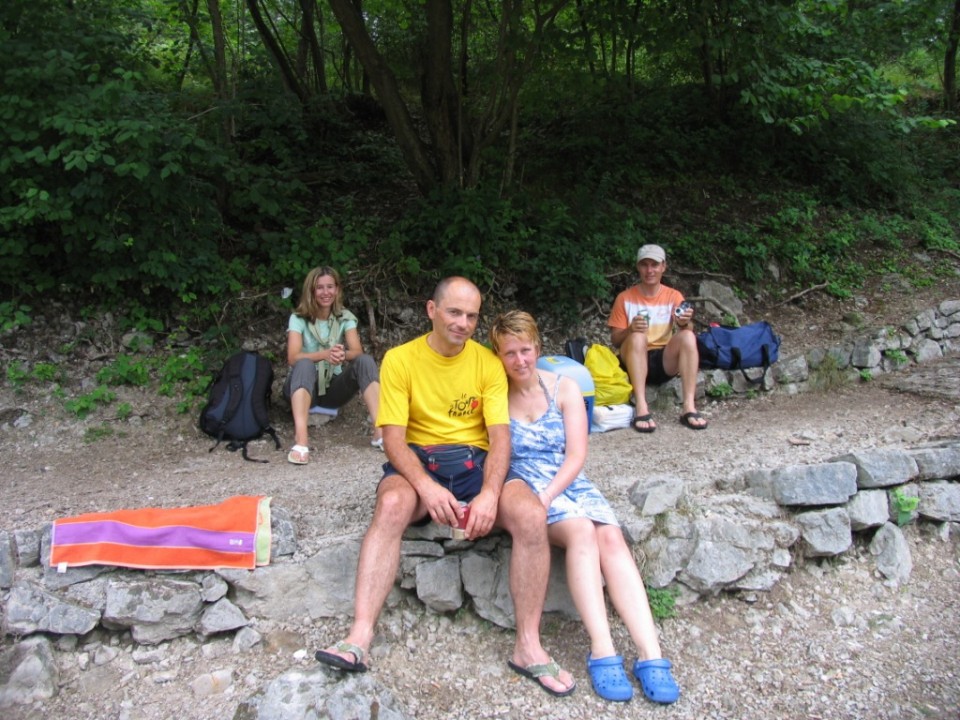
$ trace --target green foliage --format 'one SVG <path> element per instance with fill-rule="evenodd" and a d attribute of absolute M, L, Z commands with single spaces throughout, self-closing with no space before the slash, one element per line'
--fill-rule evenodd
<path fill-rule="evenodd" d="M 919 506 L 919 497 L 908 495 L 904 492 L 902 488 L 896 488 L 890 493 L 891 505 L 896 514 L 896 521 L 899 527 L 907 524 L 912 520 L 913 514 Z"/>
<path fill-rule="evenodd" d="M 278 282 L 295 288 L 295 293 L 299 293 L 301 281 L 312 268 L 321 265 L 329 265 L 336 268 L 345 277 L 364 267 L 373 255 L 376 241 L 381 229 L 376 218 L 346 202 L 338 210 L 337 217 L 323 216 L 318 218 L 301 232 L 294 233 L 286 237 L 273 265 L 273 272 Z"/>
<path fill-rule="evenodd" d="M 445 273 L 465 273 L 498 299 L 569 321 L 586 305 L 604 305 L 630 280 L 636 246 L 653 241 L 668 247 L 672 265 L 733 274 L 740 293 L 753 294 L 774 265 L 789 286 L 824 284 L 834 297 L 849 297 L 875 269 L 862 260 L 862 248 L 958 251 L 957 130 L 950 117 L 933 116 L 944 45 L 943 9 L 928 3 L 763 3 L 735 0 L 722 4 L 590 3 L 562 8 L 520 87 L 516 134 L 506 127 L 482 152 L 484 172 L 477 178 L 450 178 L 448 187 L 414 203 L 409 169 L 376 99 L 357 94 L 359 67 L 336 55 L 344 40 L 323 3 L 322 43 L 332 55 L 325 78 L 303 98 L 293 97 L 239 6 L 225 6 L 231 62 L 229 98 L 213 86 L 210 62 L 186 62 L 189 37 L 212 46 L 213 30 L 203 12 L 190 29 L 178 4 L 134 0 L 108 4 L 13 0 L 0 8 L 0 333 L 20 330 L 46 298 L 66 293 L 120 314 L 130 328 L 159 335 L 170 315 L 223 346 L 237 342 L 237 298 L 275 297 L 277 288 L 298 285 L 309 268 L 322 262 L 334 265 L 385 306 L 395 293 L 421 293 Z M 374 41 L 411 98 L 419 91 L 414 50 L 426 31 L 422 7 L 379 3 L 364 10 L 379 29 Z M 470 22 L 467 37 L 470 104 L 497 98 L 496 44 L 484 22 Z M 295 3 L 274 30 L 285 51 L 294 50 L 305 36 Z M 946 265 L 905 273 L 916 287 L 951 269 Z M 464 125 L 465 147 L 485 136 L 486 127 Z M 431 138 L 417 149 L 430 153 L 438 143 Z"/>
<path fill-rule="evenodd" d="M 31 314 L 32 308 L 28 305 L 23 305 L 16 302 L 5 301 L 0 303 L 0 335 L 29 325 L 32 321 Z"/>
<path fill-rule="evenodd" d="M 108 425 L 102 424 L 97 426 L 91 426 L 87 428 L 84 433 L 83 441 L 88 444 L 94 443 L 114 435 L 114 430 Z"/>
<path fill-rule="evenodd" d="M 676 615 L 676 601 L 679 595 L 679 591 L 675 588 L 670 587 L 666 588 L 654 588 L 646 585 L 646 590 L 651 611 L 654 619 L 660 620 L 675 617 Z"/>
<path fill-rule="evenodd" d="M 883 350 L 883 355 L 894 363 L 894 365 L 899 366 L 907 364 L 910 362 L 909 358 L 903 350 L 899 349 L 891 349 Z"/>
<path fill-rule="evenodd" d="M 706 390 L 706 394 L 710 397 L 719 400 L 728 397 L 733 394 L 733 388 L 728 382 L 722 382 L 713 384 Z"/>
<path fill-rule="evenodd" d="M 506 200 L 485 187 L 458 192 L 440 191 L 409 214 L 393 229 L 387 242 L 380 246 L 381 258 L 397 271 L 403 281 L 422 284 L 421 273 L 430 268 L 428 285 L 441 277 L 453 274 L 466 276 L 485 289 L 515 286 L 517 295 L 535 312 L 550 311 L 558 316 L 571 317 L 583 302 L 608 293 L 609 285 L 604 272 L 607 256 L 623 242 L 607 235 L 608 229 L 599 224 L 587 228 L 572 215 L 570 207 L 558 201 L 539 200 L 520 194 Z M 635 252 L 633 237 L 628 241 Z"/>
<path fill-rule="evenodd" d="M 29 381 L 34 381 L 40 383 L 60 383 L 63 379 L 63 373 L 60 367 L 52 363 L 42 362 L 37 363 L 29 371 L 22 362 L 15 361 L 8 364 L 5 371 L 7 382 L 16 390 L 20 390 Z"/>
<path fill-rule="evenodd" d="M 127 38 L 102 18 L 83 12 L 62 15 L 43 2 L 28 11 L 24 6 L 17 31 L 0 31 L 0 67 L 3 73 L 0 96 L 0 170 L 7 180 L 0 188 L 0 231 L 5 237 L 0 254 L 0 286 L 15 286 L 34 293 L 48 291 L 63 281 L 78 287 L 93 284 L 106 296 L 132 290 L 190 301 L 195 283 L 218 280 L 220 227 L 215 205 L 215 183 L 226 159 L 217 147 L 198 135 L 196 125 L 177 115 L 170 98 L 150 87 L 133 58 L 126 55 Z"/>
<path fill-rule="evenodd" d="M 127 307 L 125 313 L 119 323 L 121 328 L 126 329 L 128 328 L 137 330 L 141 332 L 148 332 L 159 333 L 165 331 L 165 324 L 161 319 L 157 318 L 152 315 L 152 310 L 136 302 L 134 302 L 131 306 Z"/>
<path fill-rule="evenodd" d="M 845 212 L 834 212 L 812 197 L 801 193 L 789 193 L 782 196 L 765 196 L 774 209 L 757 226 L 749 231 L 742 229 L 733 233 L 731 238 L 735 253 L 742 259 L 744 276 L 757 284 L 766 276 L 768 263 L 776 263 L 782 273 L 800 286 L 825 283 L 830 293 L 838 297 L 849 297 L 852 289 L 860 286 L 865 276 L 865 269 L 855 258 L 853 251 L 863 239 L 865 232 L 851 215 Z M 869 224 L 872 228 L 876 222 L 874 218 Z"/>
<path fill-rule="evenodd" d="M 9 363 L 6 367 L 5 373 L 8 384 L 16 390 L 21 389 L 30 375 L 22 362 L 16 361 Z"/>
<path fill-rule="evenodd" d="M 132 412 L 132 406 L 128 402 L 123 402 L 118 405 L 116 409 L 116 417 L 120 420 L 126 420 L 131 416 Z"/>
<path fill-rule="evenodd" d="M 40 382 L 60 382 L 62 378 L 62 371 L 58 366 L 52 363 L 40 362 L 35 364 L 30 376 Z"/>
<path fill-rule="evenodd" d="M 213 376 L 207 371 L 207 366 L 214 367 L 218 365 L 213 361 L 208 365 L 201 350 L 194 345 L 185 352 L 168 356 L 158 368 L 158 393 L 163 396 L 173 396 L 179 391 L 184 398 L 178 401 L 177 409 L 180 414 L 190 412 L 196 405 L 198 400 L 204 398 Z"/>
<path fill-rule="evenodd" d="M 873 378 L 873 374 L 871 370 L 864 368 L 865 369 L 860 369 L 858 374 L 859 378 L 862 382 L 870 382 Z"/>
<path fill-rule="evenodd" d="M 933 209 L 919 208 L 915 222 L 918 233 L 924 248 L 957 251 L 960 247 L 960 237 L 955 219 L 957 216 L 952 214 L 953 222 L 943 212 Z"/>
<path fill-rule="evenodd" d="M 90 392 L 68 400 L 65 403 L 65 408 L 80 419 L 84 419 L 99 406 L 109 405 L 116 400 L 116 394 L 103 385 L 99 385 Z"/>
<path fill-rule="evenodd" d="M 150 370 L 148 361 L 144 358 L 137 358 L 124 354 L 119 354 L 113 363 L 99 370 L 96 376 L 97 383 L 114 386 L 121 385 L 142 386 L 148 384 L 150 377 Z"/>

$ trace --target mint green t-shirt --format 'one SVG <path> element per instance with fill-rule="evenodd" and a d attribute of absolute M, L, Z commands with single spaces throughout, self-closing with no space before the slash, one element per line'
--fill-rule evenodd
<path fill-rule="evenodd" d="M 357 317 L 344 308 L 339 317 L 339 332 L 336 338 L 330 338 L 332 320 L 319 320 L 311 323 L 306 319 L 296 314 L 291 314 L 288 324 L 288 332 L 296 332 L 302 335 L 303 349 L 304 353 L 312 353 L 329 348 L 338 343 L 342 343 L 346 330 L 358 328 Z M 342 370 L 342 366 L 338 365 L 333 368 L 333 374 L 338 375 Z M 313 329 L 309 328 L 308 324 L 312 325 Z"/>

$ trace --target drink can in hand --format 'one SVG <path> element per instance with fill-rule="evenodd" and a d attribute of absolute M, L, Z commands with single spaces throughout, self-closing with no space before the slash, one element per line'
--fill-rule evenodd
<path fill-rule="evenodd" d="M 457 527 L 453 528 L 451 534 L 453 539 L 462 540 L 466 538 L 465 531 L 469 519 L 470 509 L 470 505 L 462 502 L 460 504 L 463 514 L 461 518 L 459 518 Z"/>

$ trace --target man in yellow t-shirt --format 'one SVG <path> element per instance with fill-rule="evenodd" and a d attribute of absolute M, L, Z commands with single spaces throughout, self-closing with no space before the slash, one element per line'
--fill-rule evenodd
<path fill-rule="evenodd" d="M 637 266 L 640 282 L 619 294 L 615 300 L 607 323 L 611 330 L 611 343 L 619 349 L 621 362 L 630 377 L 636 408 L 631 426 L 640 433 L 653 433 L 657 427 L 648 408 L 645 392 L 647 383 L 659 384 L 679 375 L 681 381 L 682 411 L 680 422 L 688 428 L 699 430 L 707 428 L 707 420 L 696 410 L 695 399 L 699 361 L 699 354 L 692 322 L 693 308 L 684 304 L 683 294 L 661 283 L 667 267 L 665 251 L 659 245 L 647 244 L 640 248 L 637 255 Z"/>
<path fill-rule="evenodd" d="M 544 506 L 523 480 L 510 470 L 510 440 L 506 377 L 500 360 L 490 351 L 471 339 L 476 329 L 481 302 L 480 292 L 471 281 L 456 276 L 441 281 L 425 307 L 432 324 L 431 332 L 387 352 L 380 371 L 381 393 L 377 425 L 382 427 L 387 462 L 378 488 L 375 513 L 362 543 L 357 572 L 353 624 L 345 640 L 316 653 L 317 661 L 348 671 L 366 671 L 364 660 L 374 636 L 374 626 L 397 576 L 403 531 L 411 524 L 430 520 L 455 527 L 466 513 L 465 537 L 472 540 L 486 535 L 495 527 L 504 528 L 512 537 L 510 584 L 516 619 L 516 640 L 510 668 L 538 682 L 546 692 L 559 696 L 571 694 L 576 686 L 572 677 L 553 662 L 540 643 L 539 628 L 549 573 L 550 555 Z"/>

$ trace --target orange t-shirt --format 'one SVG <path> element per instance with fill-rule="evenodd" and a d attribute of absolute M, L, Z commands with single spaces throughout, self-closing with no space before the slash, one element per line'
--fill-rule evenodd
<path fill-rule="evenodd" d="M 626 329 L 638 313 L 645 311 L 649 314 L 648 321 L 649 327 L 647 333 L 649 349 L 658 349 L 666 346 L 673 334 L 674 310 L 684 299 L 683 295 L 675 289 L 662 285 L 655 297 L 645 297 L 637 284 L 620 293 L 615 299 L 607 325 L 615 329 Z"/>

